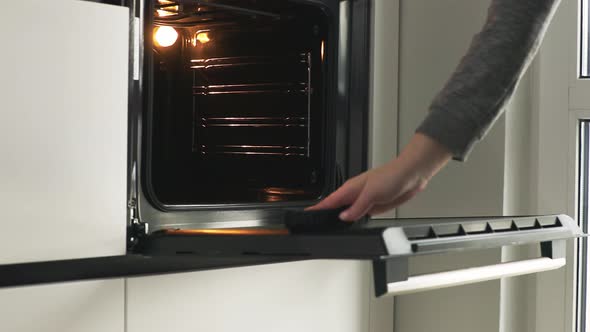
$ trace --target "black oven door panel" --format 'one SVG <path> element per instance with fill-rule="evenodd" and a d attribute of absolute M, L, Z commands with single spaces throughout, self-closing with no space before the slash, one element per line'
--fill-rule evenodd
<path fill-rule="evenodd" d="M 537 266 L 529 267 L 541 260 L 556 268 L 565 264 L 565 240 L 578 237 L 583 235 L 573 219 L 565 215 L 547 215 L 543 216 L 509 217 L 450 218 L 405 219 L 375 220 L 336 232 L 326 232 L 290 234 L 287 230 L 278 228 L 266 229 L 255 228 L 241 229 L 172 230 L 155 232 L 142 240 L 133 253 L 123 256 L 102 257 L 56 261 L 0 265 L 0 287 L 18 286 L 70 281 L 140 276 L 237 267 L 314 259 L 343 259 L 366 260 L 373 262 L 376 294 L 380 296 L 392 289 L 401 292 L 407 291 L 404 282 L 411 282 L 407 267 L 409 258 L 415 255 L 425 255 L 458 251 L 483 249 L 532 243 L 540 244 L 541 258 L 524 263 L 525 270 L 540 271 Z"/>

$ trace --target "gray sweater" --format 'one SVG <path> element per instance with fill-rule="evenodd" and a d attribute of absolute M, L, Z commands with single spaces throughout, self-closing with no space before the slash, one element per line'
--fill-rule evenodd
<path fill-rule="evenodd" d="M 484 137 L 489 129 L 502 112 L 505 105 L 513 93 L 521 77 L 536 53 L 549 22 L 560 0 L 492 0 L 486 23 L 482 29 L 473 39 L 468 51 L 446 84 L 432 102 L 429 113 L 416 131 L 434 139 L 449 149 L 455 160 L 465 160 L 476 142 Z"/>

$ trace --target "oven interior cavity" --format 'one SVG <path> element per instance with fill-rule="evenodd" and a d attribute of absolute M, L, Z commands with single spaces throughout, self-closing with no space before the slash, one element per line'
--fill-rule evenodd
<path fill-rule="evenodd" d="M 154 199 L 164 205 L 186 205 L 307 201 L 319 198 L 326 189 L 326 154 L 328 51 L 328 20 L 325 12 L 319 7 L 294 1 L 261 0 L 221 1 L 170 1 L 160 0 L 153 3 L 153 23 L 145 38 L 151 38 L 151 45 L 147 50 L 148 70 L 152 72 L 146 140 L 149 186 Z"/>

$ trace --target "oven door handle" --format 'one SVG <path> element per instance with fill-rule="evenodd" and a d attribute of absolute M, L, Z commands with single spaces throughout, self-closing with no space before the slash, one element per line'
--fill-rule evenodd
<path fill-rule="evenodd" d="M 388 283 L 386 295 L 390 296 L 407 294 L 417 292 L 481 282 L 503 278 L 553 270 L 563 267 L 566 263 L 566 258 L 554 258 L 543 257 L 528 260 L 508 262 L 485 266 L 478 267 L 412 276 L 406 280 Z"/>

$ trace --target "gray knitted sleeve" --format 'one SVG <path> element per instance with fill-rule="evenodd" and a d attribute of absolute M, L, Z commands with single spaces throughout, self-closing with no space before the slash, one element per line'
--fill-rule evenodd
<path fill-rule="evenodd" d="M 492 0 L 486 23 L 482 29 L 473 39 L 467 52 L 450 78 L 431 104 L 429 113 L 416 131 L 432 138 L 448 148 L 456 160 L 465 160 L 476 142 L 482 138 L 502 112 L 505 105 L 513 93 L 521 77 L 537 51 L 547 26 L 560 0 Z"/>

